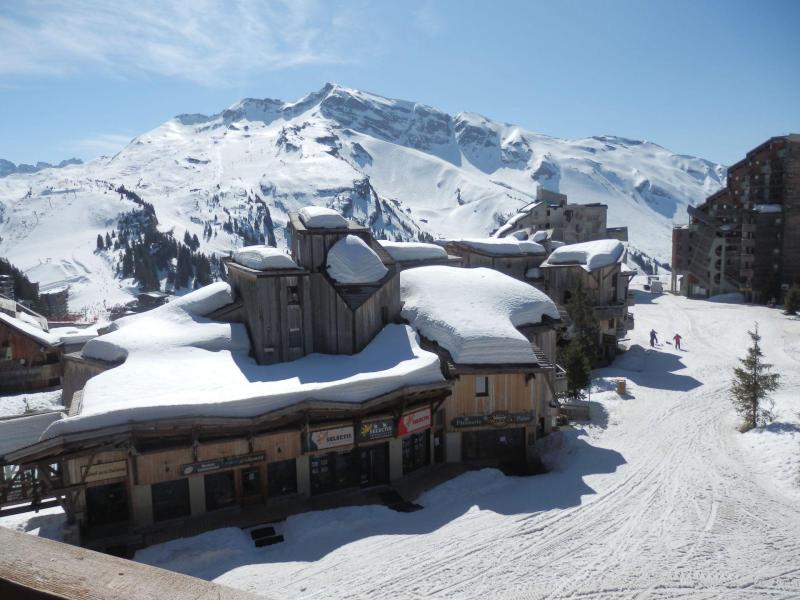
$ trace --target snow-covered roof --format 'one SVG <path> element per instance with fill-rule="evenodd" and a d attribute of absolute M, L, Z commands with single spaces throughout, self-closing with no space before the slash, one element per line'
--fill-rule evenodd
<path fill-rule="evenodd" d="M 38 442 L 43 432 L 53 423 L 63 418 L 65 414 L 58 412 L 50 412 L 31 416 L 0 420 L 0 456 L 28 446 Z"/>
<path fill-rule="evenodd" d="M 400 262 L 407 261 L 418 261 L 446 259 L 448 255 L 444 248 L 436 244 L 417 242 L 397 242 L 385 240 L 378 240 L 381 245 L 393 259 Z"/>
<path fill-rule="evenodd" d="M 555 319 L 559 318 L 558 310 L 550 298 L 532 286 L 492 269 L 482 268 L 467 269 L 445 266 L 426 266 L 406 270 L 400 273 L 401 295 L 403 303 L 402 316 L 425 337 L 436 342 L 450 353 L 456 363 L 475 364 L 537 363 L 530 343 L 516 327 L 524 325 L 540 323 L 545 315 Z"/>
<path fill-rule="evenodd" d="M 299 216 L 305 227 L 310 229 L 319 228 L 348 228 L 347 220 L 340 214 L 336 211 L 330 208 L 314 206 L 307 206 L 298 211 Z"/>
<path fill-rule="evenodd" d="M 56 336 L 65 344 L 77 344 L 84 343 L 98 336 L 99 334 L 98 330 L 111 324 L 105 321 L 101 321 L 84 328 L 72 326 L 59 327 L 50 329 L 50 333 Z"/>
<path fill-rule="evenodd" d="M 348 235 L 335 243 L 330 249 L 327 256 L 327 267 L 328 273 L 336 282 L 344 284 L 363 284 L 376 283 L 385 277 L 388 270 L 379 257 L 361 238 L 353 235 Z"/>
<path fill-rule="evenodd" d="M 4 322 L 24 335 L 32 339 L 43 346 L 56 346 L 61 344 L 61 340 L 56 336 L 42 330 L 41 328 L 21 319 L 13 317 L 4 313 L 0 312 L 0 321 Z"/>
<path fill-rule="evenodd" d="M 783 204 L 771 203 L 773 204 L 756 204 L 754 207 L 754 211 L 758 213 L 779 213 L 783 212 Z"/>
<path fill-rule="evenodd" d="M 234 301 L 229 285 L 224 282 L 217 282 L 199 289 L 162 306 L 149 311 L 122 318 L 112 324 L 115 330 L 89 341 L 82 350 L 82 356 L 112 362 L 124 360 L 132 353 L 139 351 L 166 353 L 181 347 L 195 347 L 212 351 L 225 349 L 232 350 L 241 350 L 249 348 L 249 341 L 244 325 L 214 322 L 203 317 Z"/>
<path fill-rule="evenodd" d="M 578 265 L 590 272 L 594 270 L 610 266 L 621 261 L 624 255 L 624 245 L 618 240 L 607 239 L 585 242 L 557 247 L 542 265 L 544 267 Z"/>
<path fill-rule="evenodd" d="M 545 248 L 536 242 L 519 240 L 513 237 L 497 238 L 468 238 L 451 240 L 454 242 L 485 253 L 495 255 L 542 255 L 546 254 Z"/>
<path fill-rule="evenodd" d="M 276 269 L 298 269 L 297 265 L 291 257 L 284 252 L 276 248 L 263 245 L 253 245 L 244 247 L 235 251 L 233 255 L 233 259 L 236 263 L 249 268 L 261 271 Z"/>
<path fill-rule="evenodd" d="M 62 400 L 62 389 L 51 390 L 35 392 L 29 392 L 7 396 L 6 395 L 0 396 L 0 419 L 8 417 L 20 416 L 37 413 L 50 412 L 63 409 Z"/>
<path fill-rule="evenodd" d="M 358 403 L 408 386 L 434 384 L 444 382 L 437 355 L 420 348 L 416 333 L 409 326 L 390 324 L 381 331 L 363 351 L 353 355 L 334 355 L 312 354 L 294 361 L 265 366 L 259 365 L 248 355 L 248 349 L 233 345 L 212 350 L 188 345 L 165 347 L 163 343 L 131 350 L 125 363 L 91 378 L 84 389 L 80 414 L 55 423 L 42 438 L 129 423 L 168 418 L 236 417 L 243 418 L 254 417 L 306 401 Z M 135 331 L 142 323 L 135 323 L 126 328 Z M 151 332 L 148 326 L 141 334 L 146 335 Z"/>
<path fill-rule="evenodd" d="M 550 231 L 544 230 L 539 230 L 531 234 L 530 239 L 535 242 L 542 242 L 547 240 L 550 236 Z"/>

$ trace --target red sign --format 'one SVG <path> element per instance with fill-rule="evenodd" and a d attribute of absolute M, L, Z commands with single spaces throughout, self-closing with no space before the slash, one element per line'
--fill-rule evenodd
<path fill-rule="evenodd" d="M 429 406 L 406 414 L 401 417 L 398 430 L 398 434 L 401 436 L 428 428 L 431 424 L 431 411 Z"/>

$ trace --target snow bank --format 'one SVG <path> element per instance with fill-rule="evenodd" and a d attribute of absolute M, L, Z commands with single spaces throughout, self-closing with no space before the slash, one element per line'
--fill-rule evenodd
<path fill-rule="evenodd" d="M 624 246 L 620 241 L 608 239 L 561 246 L 555 249 L 542 266 L 573 265 L 579 265 L 588 271 L 592 271 L 612 265 L 620 261 L 624 253 Z"/>
<path fill-rule="evenodd" d="M 308 400 L 340 402 L 361 402 L 406 386 L 443 382 L 437 355 L 420 349 L 416 334 L 409 326 L 388 324 L 361 353 L 353 355 L 332 355 L 312 354 L 292 362 L 261 366 L 249 357 L 246 348 L 238 348 L 229 340 L 230 348 L 218 347 L 217 351 L 184 345 L 185 338 L 172 339 L 174 346 L 166 345 L 162 339 L 145 348 L 141 345 L 131 351 L 124 364 L 104 372 L 89 380 L 84 390 L 80 414 L 56 423 L 45 433 L 45 437 L 139 421 L 184 417 L 252 417 Z M 126 328 L 140 334 L 152 334 L 150 323 L 139 323 Z"/>
<path fill-rule="evenodd" d="M 445 249 L 438 245 L 429 243 L 415 242 L 396 242 L 385 240 L 379 240 L 380 244 L 389 254 L 395 261 L 417 261 L 447 259 L 447 253 Z"/>
<path fill-rule="evenodd" d="M 13 328 L 15 328 L 27 336 L 44 346 L 55 346 L 61 343 L 60 339 L 56 336 L 42 330 L 38 324 L 34 325 L 26 321 L 11 316 L 4 313 L 0 313 L 0 320 Z"/>
<path fill-rule="evenodd" d="M 58 410 L 63 409 L 62 402 L 62 389 L 41 392 L 32 392 L 21 394 L 6 396 L 0 396 L 0 418 Z"/>
<path fill-rule="evenodd" d="M 542 231 L 540 230 L 533 233 L 530 238 L 533 241 L 539 243 L 546 241 L 549 237 L 549 233 L 546 231 Z"/>
<path fill-rule="evenodd" d="M 306 227 L 310 229 L 321 228 L 347 228 L 348 224 L 346 219 L 336 211 L 330 208 L 314 206 L 308 206 L 299 210 L 298 214 L 301 220 Z"/>
<path fill-rule="evenodd" d="M 559 313 L 554 303 L 543 293 L 533 287 L 494 270 L 485 268 L 467 269 L 443 266 L 427 266 L 401 271 L 401 296 L 404 303 L 402 314 L 423 336 L 435 341 L 449 351 L 455 361 L 462 364 L 532 363 L 536 361 L 530 343 L 515 326 L 539 323 L 545 315 L 558 319 Z"/>
<path fill-rule="evenodd" d="M 513 237 L 507 237 L 505 238 L 471 238 L 452 240 L 452 241 L 489 254 L 500 255 L 524 255 L 528 254 L 539 255 L 547 254 L 545 248 L 536 242 L 519 240 Z"/>
<path fill-rule="evenodd" d="M 44 330 L 44 328 L 38 319 L 24 312 L 18 312 L 16 316 L 17 319 L 23 321 L 28 324 L 40 330 Z"/>
<path fill-rule="evenodd" d="M 245 246 L 235 251 L 233 257 L 236 263 L 249 268 L 261 271 L 273 269 L 296 269 L 297 265 L 292 258 L 282 251 L 276 248 L 263 245 Z"/>
<path fill-rule="evenodd" d="M 387 274 L 388 270 L 379 257 L 362 239 L 353 235 L 349 235 L 334 244 L 329 251 L 327 257 L 327 269 L 329 274 L 335 281 L 345 284 L 363 284 L 379 282 Z"/>
<path fill-rule="evenodd" d="M 229 284 L 218 282 L 199 289 L 153 310 L 119 319 L 112 324 L 116 330 L 88 341 L 82 351 L 82 356 L 111 362 L 125 360 L 129 354 L 138 350 L 146 350 L 154 352 L 167 352 L 176 348 L 189 346 L 211 350 L 249 350 L 249 341 L 243 325 L 213 322 L 202 317 L 233 301 Z"/>
<path fill-rule="evenodd" d="M 98 336 L 101 328 L 107 327 L 110 323 L 105 321 L 101 321 L 86 328 L 80 328 L 72 326 L 53 328 L 49 329 L 51 334 L 58 337 L 63 344 L 79 344 L 84 343 Z"/>

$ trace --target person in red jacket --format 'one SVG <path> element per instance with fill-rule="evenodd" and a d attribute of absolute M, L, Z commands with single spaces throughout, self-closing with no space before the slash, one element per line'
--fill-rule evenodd
<path fill-rule="evenodd" d="M 680 350 L 681 349 L 680 345 L 682 337 L 678 334 L 676 333 L 673 338 L 675 345 L 676 349 Z"/>

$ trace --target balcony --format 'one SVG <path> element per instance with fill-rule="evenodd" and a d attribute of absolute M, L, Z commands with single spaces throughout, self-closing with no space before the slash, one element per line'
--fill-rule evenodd
<path fill-rule="evenodd" d="M 567 375 L 565 370 L 560 365 L 556 364 L 555 367 L 554 388 L 554 392 L 558 395 L 566 394 L 567 389 Z"/>

